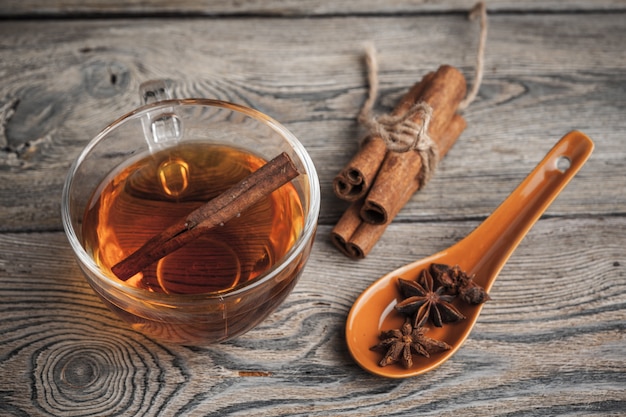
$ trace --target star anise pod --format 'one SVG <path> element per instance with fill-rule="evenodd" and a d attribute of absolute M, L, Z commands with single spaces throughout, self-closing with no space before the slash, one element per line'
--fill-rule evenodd
<path fill-rule="evenodd" d="M 373 350 L 384 352 L 384 356 L 378 365 L 382 367 L 400 362 L 407 369 L 411 368 L 413 364 L 413 355 L 416 354 L 426 357 L 430 357 L 430 353 L 434 353 L 448 350 L 452 347 L 444 342 L 424 336 L 428 329 L 424 327 L 413 327 L 409 319 L 407 318 L 401 328 L 382 332 L 379 337 L 382 342 L 370 348 Z"/>
<path fill-rule="evenodd" d="M 451 294 L 458 294 L 462 300 L 470 304 L 480 304 L 490 300 L 490 297 L 484 289 L 473 281 L 473 277 L 466 274 L 458 265 L 451 267 L 444 264 L 431 264 L 430 270 L 436 281 Z"/>
<path fill-rule="evenodd" d="M 399 278 L 398 283 L 401 292 L 405 298 L 395 306 L 396 310 L 406 315 L 414 315 L 414 319 L 413 326 L 418 327 L 426 323 L 429 319 L 436 327 L 442 327 L 444 323 L 449 323 L 458 321 L 466 318 L 451 302 L 455 296 L 445 294 L 446 287 L 441 286 L 435 289 L 433 279 L 428 269 L 424 269 L 420 275 L 418 281 L 410 281 Z"/>
<path fill-rule="evenodd" d="M 430 270 L 431 274 L 438 283 L 446 289 L 449 293 L 454 294 L 458 294 L 458 289 L 459 281 L 461 278 L 461 272 L 460 268 L 451 268 L 450 266 L 443 264 L 438 264 L 434 263 L 430 265 Z"/>
<path fill-rule="evenodd" d="M 470 304 L 481 304 L 491 299 L 487 292 L 480 286 L 473 281 L 470 280 L 467 284 L 459 288 L 459 295 L 461 299 Z"/>

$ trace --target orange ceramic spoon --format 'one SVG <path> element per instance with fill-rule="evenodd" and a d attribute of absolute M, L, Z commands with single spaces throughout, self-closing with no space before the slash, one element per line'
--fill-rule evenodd
<path fill-rule="evenodd" d="M 398 363 L 382 367 L 378 365 L 382 355 L 369 349 L 380 341 L 378 337 L 381 331 L 400 327 L 404 319 L 394 308 L 398 300 L 397 277 L 414 280 L 423 269 L 434 263 L 458 265 L 469 274 L 475 274 L 474 281 L 489 291 L 505 263 L 526 234 L 560 192 L 583 165 L 593 151 L 593 142 L 582 133 L 574 131 L 563 137 L 512 194 L 477 228 L 465 238 L 449 248 L 429 257 L 406 265 L 380 278 L 362 293 L 355 302 L 347 318 L 346 335 L 348 347 L 355 361 L 365 370 L 378 375 L 391 378 L 403 378 L 421 374 L 433 369 L 451 357 L 461 346 L 468 336 L 480 313 L 482 305 L 476 306 L 461 303 L 455 304 L 467 318 L 454 324 L 446 324 L 441 328 L 431 327 L 426 336 L 447 342 L 453 348 L 441 353 L 431 354 L 430 358 L 414 355 L 413 367 L 407 370 Z"/>

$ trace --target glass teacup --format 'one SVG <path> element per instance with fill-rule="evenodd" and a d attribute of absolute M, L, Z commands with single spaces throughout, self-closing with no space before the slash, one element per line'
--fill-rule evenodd
<path fill-rule="evenodd" d="M 165 86 L 152 82 L 142 87 L 145 105 L 125 115 L 107 127 L 90 142 L 71 167 L 63 190 L 62 215 L 65 230 L 80 267 L 91 286 L 108 307 L 138 331 L 154 338 L 182 344 L 200 345 L 224 341 L 248 331 L 274 311 L 293 289 L 309 256 L 317 226 L 320 204 L 319 182 L 314 165 L 301 143 L 281 124 L 256 110 L 223 101 L 204 99 L 167 99 Z M 298 176 L 234 217 L 151 264 L 129 278 L 119 278 L 112 269 L 154 236 L 198 207 L 216 197 L 284 151 L 299 171 Z"/>

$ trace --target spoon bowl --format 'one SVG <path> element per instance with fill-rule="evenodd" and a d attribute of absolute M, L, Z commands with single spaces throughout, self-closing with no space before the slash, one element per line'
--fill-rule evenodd
<path fill-rule="evenodd" d="M 431 338 L 444 341 L 451 346 L 450 350 L 424 357 L 413 355 L 413 366 L 407 369 L 398 364 L 379 366 L 382 355 L 369 349 L 378 343 L 381 331 L 400 328 L 405 318 L 394 309 L 395 305 L 400 301 L 397 281 L 399 277 L 408 280 L 416 280 L 421 271 L 427 268 L 433 263 L 457 265 L 470 276 L 474 275 L 475 282 L 489 292 L 502 268 L 523 238 L 552 202 L 588 159 L 594 147 L 593 142 L 581 132 L 573 131 L 563 137 L 535 168 L 498 208 L 478 227 L 466 237 L 449 248 L 428 257 L 403 266 L 383 276 L 366 289 L 356 300 L 347 318 L 346 331 L 346 340 L 351 355 L 360 366 L 371 373 L 388 378 L 406 378 L 424 373 L 437 367 L 448 359 L 458 350 L 469 335 L 482 309 L 482 305 L 471 305 L 458 301 L 453 303 L 466 318 L 460 322 L 445 324 L 442 328 L 431 327 L 426 335 Z"/>

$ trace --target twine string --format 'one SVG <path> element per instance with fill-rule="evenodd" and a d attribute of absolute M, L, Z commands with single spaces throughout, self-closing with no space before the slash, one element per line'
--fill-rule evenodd
<path fill-rule="evenodd" d="M 421 101 L 415 103 L 405 112 L 401 114 L 385 114 L 373 117 L 372 111 L 378 92 L 379 87 L 377 74 L 378 68 L 375 49 L 371 45 L 366 48 L 366 62 L 369 86 L 368 96 L 358 116 L 358 120 L 368 131 L 368 137 L 379 137 L 390 151 L 401 153 L 413 150 L 419 153 L 422 163 L 421 171 L 419 175 L 422 183 L 428 181 L 434 171 L 438 158 L 437 145 L 428 134 L 428 130 L 433 111 L 432 107 L 425 102 Z M 422 123 L 414 121 L 420 119 Z"/>
<path fill-rule="evenodd" d="M 459 111 L 465 110 L 476 98 L 482 81 L 484 70 L 484 57 L 487 35 L 487 12 L 485 2 L 478 2 L 470 12 L 469 17 L 470 21 L 480 17 L 480 35 L 478 48 L 476 58 L 476 62 L 475 75 L 472 87 L 470 91 L 465 98 L 458 106 Z"/>
<path fill-rule="evenodd" d="M 358 120 L 368 131 L 368 137 L 378 137 L 383 140 L 389 150 L 395 152 L 406 152 L 412 150 L 418 152 L 422 161 L 422 169 L 420 175 L 422 181 L 428 181 L 434 171 L 439 158 L 436 144 L 428 134 L 428 130 L 433 110 L 426 102 L 420 101 L 414 104 L 404 114 L 385 114 L 377 116 L 373 116 L 373 108 L 377 98 L 379 89 L 378 66 L 375 48 L 369 44 L 366 48 L 365 60 L 369 87 L 368 96 L 359 113 Z M 470 13 L 469 18 L 473 20 L 478 16 L 480 17 L 480 39 L 478 49 L 475 76 L 472 88 L 458 107 L 459 111 L 466 109 L 475 99 L 479 90 L 483 75 L 484 67 L 484 55 L 487 33 L 487 16 L 485 3 L 481 1 L 477 3 Z M 414 121 L 421 119 L 421 123 Z"/>

